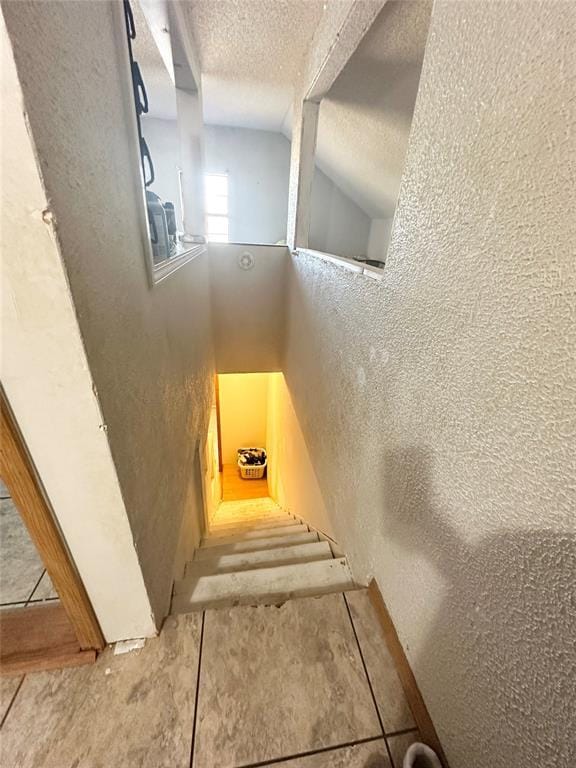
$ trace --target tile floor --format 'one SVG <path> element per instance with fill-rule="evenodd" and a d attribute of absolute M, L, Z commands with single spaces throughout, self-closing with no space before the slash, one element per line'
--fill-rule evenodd
<path fill-rule="evenodd" d="M 34 604 L 40 601 L 58 599 L 53 586 L 34 545 L 6 488 L 0 481 L 0 555 L 1 559 L 0 578 L 0 608 L 16 608 Z"/>
<path fill-rule="evenodd" d="M 241 768 L 272 765 L 287 768 L 400 768 L 404 749 L 418 736 L 366 590 L 288 601 L 278 606 L 246 606 L 168 617 L 159 638 L 148 640 L 142 650 L 118 656 L 108 647 L 94 666 L 2 680 L 0 716 L 3 720 L 0 761 L 4 768 L 101 768 L 112 766 L 135 768 Z"/>

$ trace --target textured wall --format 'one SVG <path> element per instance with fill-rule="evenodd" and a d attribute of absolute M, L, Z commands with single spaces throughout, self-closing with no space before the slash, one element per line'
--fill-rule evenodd
<path fill-rule="evenodd" d="M 288 259 L 288 248 L 257 245 L 240 245 L 211 243 L 209 247 L 212 281 L 212 300 L 216 365 L 219 373 L 241 373 L 279 371 L 281 367 L 282 348 L 284 325 L 286 270 Z M 239 266 L 238 259 L 245 251 L 254 256 L 254 266 L 247 271 Z"/>
<path fill-rule="evenodd" d="M 143 196 L 136 183 L 137 171 L 131 164 L 130 77 L 125 67 L 121 4 L 105 2 L 5 3 L 4 10 L 46 188 L 57 223 L 56 228 L 92 375 L 97 390 L 138 556 L 157 622 L 169 607 L 174 561 L 182 517 L 193 509 L 195 494 L 193 472 L 196 444 L 206 431 L 210 408 L 212 380 L 209 277 L 208 256 L 199 257 L 150 290 L 148 283 L 137 211 Z"/>
<path fill-rule="evenodd" d="M 338 540 L 350 557 L 357 578 L 376 576 L 453 768 L 517 768 L 530 765 L 565 768 L 574 765 L 575 616 L 576 378 L 574 162 L 576 46 L 573 5 L 558 3 L 453 3 L 436 0 L 399 203 L 383 282 L 376 282 L 305 255 L 294 257 L 290 267 L 285 376 Z"/>
<path fill-rule="evenodd" d="M 102 428 L 103 418 L 88 364 L 46 197 L 26 123 L 23 101 L 4 21 L 0 13 L 2 66 L 1 187 L 1 321 L 2 341 L 0 363 L 2 384 L 69 550 L 85 587 L 107 641 L 152 635 L 156 632 L 147 594 L 107 437 Z M 7 542 L 1 541 L 3 553 Z"/>
<path fill-rule="evenodd" d="M 318 530 L 334 538 L 332 523 L 321 493 L 315 473 L 314 465 L 293 407 L 288 389 L 282 373 L 269 373 L 267 435 L 266 444 L 268 459 L 268 468 L 267 472 L 269 493 L 283 508 L 299 516 Z"/>

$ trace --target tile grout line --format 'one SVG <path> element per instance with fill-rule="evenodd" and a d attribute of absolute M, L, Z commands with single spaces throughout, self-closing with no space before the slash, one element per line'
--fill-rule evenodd
<path fill-rule="evenodd" d="M 23 675 L 10 701 L 2 719 L 0 723 L 0 730 L 3 726 L 13 706 L 17 696 L 20 691 L 24 681 L 26 675 Z"/>
<path fill-rule="evenodd" d="M 397 731 L 387 734 L 387 738 L 391 738 L 404 735 L 411 733 L 418 732 L 419 734 L 419 730 L 417 726 L 415 727 L 409 728 Z"/>
<path fill-rule="evenodd" d="M 190 756 L 190 768 L 193 768 L 194 759 L 195 743 L 197 727 L 198 708 L 200 691 L 200 686 L 201 666 L 203 647 L 206 610 L 202 611 L 202 617 L 198 663 L 195 695 L 193 723 Z"/>
<path fill-rule="evenodd" d="M 25 603 L 25 607 L 27 607 L 31 600 L 43 577 L 46 572 L 46 569 L 44 568 L 32 591 L 29 596 L 26 600 Z"/>
<path fill-rule="evenodd" d="M 356 630 L 349 605 L 344 592 L 343 591 L 342 595 L 346 608 L 359 653 L 366 677 L 381 730 L 386 750 L 390 763 L 391 768 L 395 768 L 394 763 L 387 740 L 387 736 L 379 710 L 371 681 L 360 643 Z"/>
<path fill-rule="evenodd" d="M 277 764 L 291 761 L 314 755 L 321 754 L 378 741 L 385 740 L 381 734 L 380 736 L 369 737 L 357 740 L 329 746 L 316 749 L 270 759 L 253 763 L 239 765 L 234 768 L 261 768 L 265 766 L 271 766 Z"/>

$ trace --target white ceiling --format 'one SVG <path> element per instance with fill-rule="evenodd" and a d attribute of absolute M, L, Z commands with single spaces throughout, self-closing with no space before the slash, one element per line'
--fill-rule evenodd
<path fill-rule="evenodd" d="M 321 104 L 317 146 L 317 165 L 372 218 L 389 218 L 393 216 L 402 174 L 427 34 L 432 2 L 428 0 L 389 0 Z"/>
<path fill-rule="evenodd" d="M 205 123 L 280 131 L 285 116 L 291 105 L 294 87 L 317 25 L 323 13 L 324 0 L 194 0 L 186 4 L 191 28 L 198 46 L 202 73 L 202 89 Z"/>

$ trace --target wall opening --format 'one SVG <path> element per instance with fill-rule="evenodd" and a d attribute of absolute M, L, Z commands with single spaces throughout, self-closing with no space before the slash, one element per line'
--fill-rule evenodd
<path fill-rule="evenodd" d="M 269 496 L 266 468 L 261 478 L 243 479 L 238 464 L 238 450 L 244 448 L 259 448 L 267 451 L 268 392 L 270 378 L 273 374 L 266 373 L 218 374 L 218 414 L 221 438 L 222 492 L 222 501 L 229 501 L 252 498 L 263 498 Z"/>
<path fill-rule="evenodd" d="M 430 0 L 417 0 L 409 3 L 391 0 L 384 7 L 320 105 L 311 206 L 309 248 L 361 262 L 377 268 L 384 267 L 397 202 L 428 32 L 432 4 Z"/>

